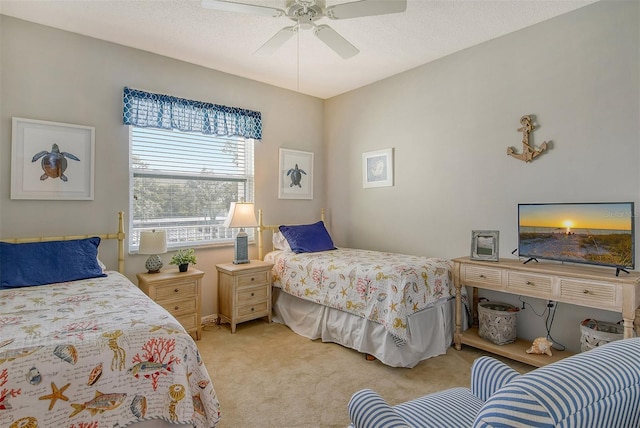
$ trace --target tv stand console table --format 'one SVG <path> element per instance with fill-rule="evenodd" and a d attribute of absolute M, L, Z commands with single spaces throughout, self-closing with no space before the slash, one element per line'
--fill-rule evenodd
<path fill-rule="evenodd" d="M 577 265 L 537 262 L 525 264 L 515 259 L 504 259 L 498 262 L 472 260 L 468 257 L 454 259 L 453 275 L 456 292 L 456 324 L 454 338 L 455 348 L 460 351 L 462 343 L 538 367 L 568 356 L 568 352 L 553 350 L 553 357 L 525 353 L 532 342 L 519 339 L 514 344 L 496 345 L 479 337 L 477 328 L 478 322 L 477 313 L 478 289 L 485 289 L 570 304 L 618 312 L 622 314 L 624 325 L 624 338 L 633 337 L 635 331 L 640 336 L 640 272 L 633 271 L 616 276 L 615 268 L 605 268 Z M 463 333 L 461 328 L 462 316 L 461 286 L 473 287 L 473 327 Z"/>

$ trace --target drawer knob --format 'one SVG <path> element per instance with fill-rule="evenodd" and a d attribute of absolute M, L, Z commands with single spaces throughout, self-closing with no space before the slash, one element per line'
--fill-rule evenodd
<path fill-rule="evenodd" d="M 526 281 L 526 285 L 532 285 L 530 286 L 536 285 L 531 281 Z"/>
<path fill-rule="evenodd" d="M 485 278 L 487 277 L 483 274 L 480 274 L 479 277 L 481 278 Z"/>
<path fill-rule="evenodd" d="M 254 279 L 252 276 L 251 281 L 254 281 L 255 278 Z"/>
<path fill-rule="evenodd" d="M 174 310 L 178 310 L 179 308 L 179 306 L 175 306 L 174 309 Z"/>
<path fill-rule="evenodd" d="M 256 294 L 252 292 L 251 295 L 252 297 Z"/>
<path fill-rule="evenodd" d="M 178 293 L 179 291 L 179 289 L 177 288 L 173 290 L 175 291 L 174 292 Z"/>
<path fill-rule="evenodd" d="M 251 311 L 253 312 L 255 310 L 252 306 Z"/>
<path fill-rule="evenodd" d="M 584 291 L 583 289 L 583 294 L 590 294 L 591 292 L 589 290 L 585 289 Z"/>

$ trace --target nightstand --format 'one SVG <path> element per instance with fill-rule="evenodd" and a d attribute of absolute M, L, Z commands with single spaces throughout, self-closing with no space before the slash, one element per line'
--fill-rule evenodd
<path fill-rule="evenodd" d="M 200 310 L 201 292 L 201 279 L 205 273 L 190 266 L 186 272 L 179 272 L 178 268 L 163 270 L 158 273 L 137 273 L 139 288 L 153 300 L 173 315 L 187 331 L 191 333 L 195 332 L 196 340 L 201 340 L 201 314 Z"/>
<path fill-rule="evenodd" d="M 271 269 L 274 264 L 256 260 L 252 260 L 250 263 L 242 264 L 229 263 L 216 265 L 218 273 L 218 310 L 219 320 L 231 323 L 231 333 L 235 333 L 237 324 L 258 318 L 265 317 L 271 322 Z"/>

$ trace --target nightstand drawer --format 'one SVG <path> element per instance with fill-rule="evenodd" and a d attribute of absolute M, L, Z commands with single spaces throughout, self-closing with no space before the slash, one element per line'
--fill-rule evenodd
<path fill-rule="evenodd" d="M 237 276 L 237 285 L 240 287 L 250 285 L 255 285 L 266 284 L 268 281 L 268 272 L 255 272 L 257 273 L 245 274 L 241 274 Z"/>
<path fill-rule="evenodd" d="M 201 334 L 200 312 L 201 286 L 201 281 L 205 273 L 191 267 L 185 272 L 181 272 L 176 268 L 162 270 L 158 273 L 140 273 L 136 274 L 139 286 L 142 291 L 176 318 L 188 332 L 195 333 L 195 338 L 199 341 Z"/>
<path fill-rule="evenodd" d="M 178 315 L 180 316 L 173 315 L 176 319 L 187 331 L 198 328 L 197 314 L 193 313 L 187 313 L 189 314 Z"/>
<path fill-rule="evenodd" d="M 266 301 L 268 296 L 268 290 L 267 286 L 260 286 L 258 287 L 249 287 L 238 289 L 238 297 L 237 295 L 238 304 L 242 305 Z"/>
<path fill-rule="evenodd" d="M 268 311 L 268 303 L 265 299 L 265 301 L 253 304 L 238 306 L 237 310 L 238 314 L 237 315 L 239 319 L 241 319 L 246 316 L 260 316 L 267 315 Z"/>
<path fill-rule="evenodd" d="M 229 322 L 231 326 L 231 333 L 236 333 L 236 324 L 258 318 L 266 317 L 268 322 L 271 322 L 271 270 L 274 264 L 263 261 L 253 260 L 249 263 L 243 264 L 235 264 L 229 263 L 215 265 L 218 272 L 218 313 L 220 322 Z"/>
<path fill-rule="evenodd" d="M 193 282 L 184 282 L 161 286 L 156 288 L 156 300 L 161 301 L 169 299 L 195 298 L 197 291 L 197 284 L 194 280 Z"/>
<path fill-rule="evenodd" d="M 179 314 L 185 312 L 191 312 L 195 311 L 197 307 L 197 303 L 195 299 L 186 299 L 184 300 L 179 300 L 168 302 L 157 302 L 164 308 L 173 315 Z"/>

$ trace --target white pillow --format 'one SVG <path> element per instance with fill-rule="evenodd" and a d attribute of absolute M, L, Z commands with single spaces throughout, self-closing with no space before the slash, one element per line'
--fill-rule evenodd
<path fill-rule="evenodd" d="M 291 250 L 289 243 L 281 232 L 274 232 L 272 238 L 273 248 L 279 250 Z"/>

